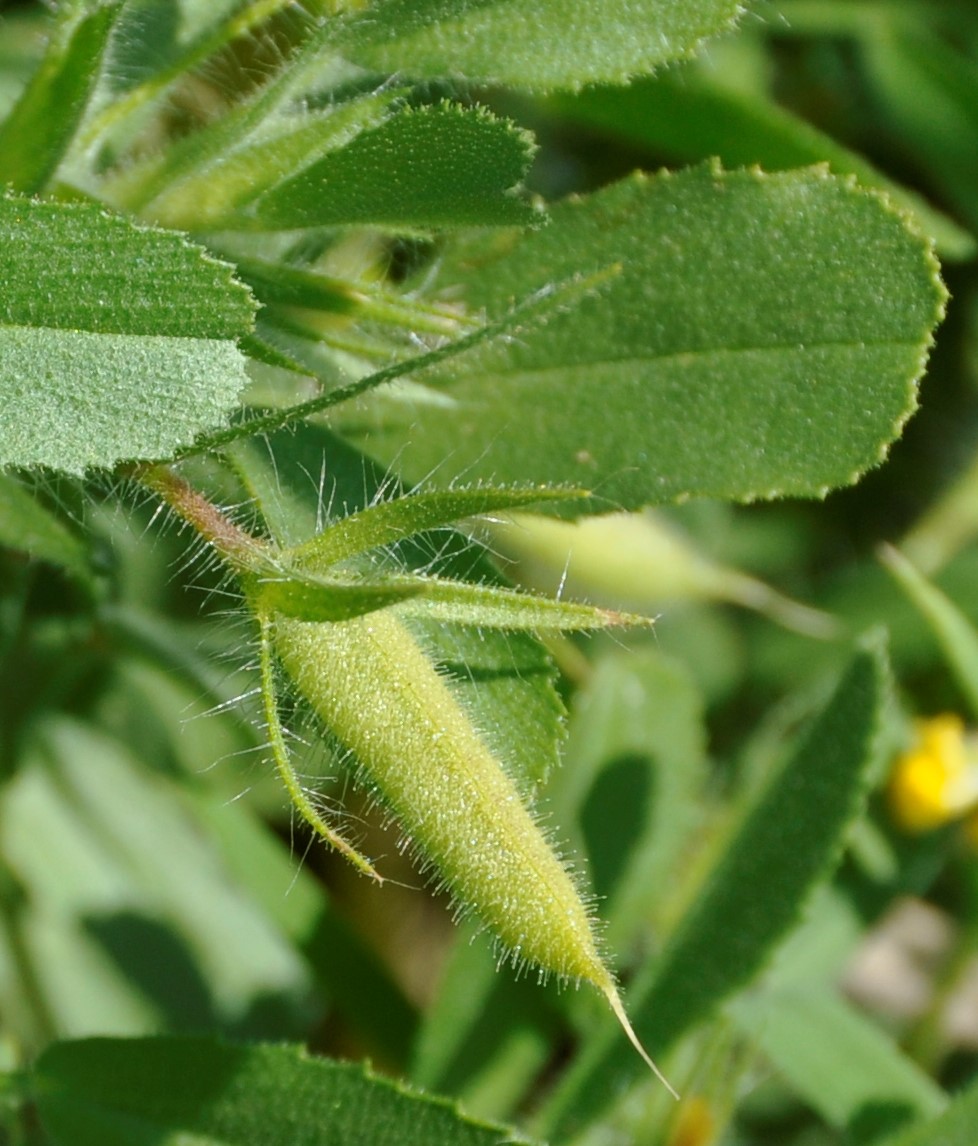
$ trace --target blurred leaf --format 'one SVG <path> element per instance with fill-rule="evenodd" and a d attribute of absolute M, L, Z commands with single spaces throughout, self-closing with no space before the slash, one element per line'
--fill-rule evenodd
<path fill-rule="evenodd" d="M 728 29 L 742 8 L 730 0 L 541 0 L 530 6 L 508 0 L 487 0 L 474 4 L 459 0 L 376 0 L 339 35 L 338 48 L 362 65 L 419 78 L 455 77 L 531 90 L 577 88 L 591 81 L 622 81 L 666 62 L 691 55 L 705 38 Z"/>
<path fill-rule="evenodd" d="M 974 1129 L 978 1122 L 978 1085 L 973 1084 L 955 1097 L 945 1112 L 930 1122 L 919 1124 L 886 1140 L 883 1146 L 970 1146 L 974 1139 Z"/>
<path fill-rule="evenodd" d="M 15 910 L 5 917 L 3 995 L 8 1028 L 30 1050 L 54 1036 L 208 1028 L 279 1037 L 301 1031 L 309 1013 L 309 977 L 294 951 L 240 888 L 230 884 L 219 858 L 183 804 L 176 784 L 146 773 L 116 741 L 75 721 L 59 718 L 39 726 L 36 744 L 5 791 L 0 822 L 3 855 L 19 890 Z"/>
<path fill-rule="evenodd" d="M 831 1125 L 846 1130 L 860 1141 L 878 1138 L 881 1133 L 913 1119 L 936 1115 L 947 1105 L 943 1091 L 917 1064 L 903 1055 L 889 1038 L 870 1020 L 829 990 L 798 990 L 761 991 L 737 1001 L 732 1008 L 735 1022 L 744 1035 L 751 1038 L 798 1095 Z"/>
<path fill-rule="evenodd" d="M 308 864 L 301 864 L 291 847 L 253 815 L 242 801 L 230 802 L 202 794 L 194 800 L 195 813 L 212 835 L 233 878 L 304 956 L 332 1006 L 365 1041 L 370 1052 L 403 1071 L 416 1032 L 417 1014 L 385 967 L 343 915 L 332 906 L 326 888 L 314 877 Z"/>
<path fill-rule="evenodd" d="M 978 63 L 941 41 L 922 21 L 893 19 L 859 40 L 869 75 L 881 94 L 880 110 L 902 144 L 911 141 L 914 154 L 925 162 L 933 179 L 971 227 L 978 227 L 978 212 L 974 192 L 978 174 Z"/>
<path fill-rule="evenodd" d="M 0 472 L 0 545 L 25 552 L 33 558 L 49 562 L 61 567 L 84 583 L 89 583 L 92 576 L 84 544 L 56 517 L 50 512 L 19 482 Z"/>
<path fill-rule="evenodd" d="M 309 83 L 322 78 L 322 64 L 311 78 L 308 74 L 321 46 L 314 42 L 296 53 L 254 97 L 243 101 L 228 112 L 169 145 L 163 153 L 151 155 L 111 175 L 107 185 L 108 198 L 133 210 L 139 209 L 163 225 L 195 231 L 250 225 L 243 218 L 243 205 L 354 140 L 362 132 L 382 124 L 399 90 L 392 88 L 338 102 L 324 110 L 306 110 Z"/>
<path fill-rule="evenodd" d="M 380 126 L 367 131 L 258 198 L 253 211 L 260 227 L 283 229 L 354 224 L 429 229 L 463 226 L 527 225 L 542 218 L 514 189 L 526 173 L 532 153 L 531 137 L 511 123 L 495 118 L 484 110 L 447 104 L 400 111 Z"/>
<path fill-rule="evenodd" d="M 765 583 L 733 567 L 716 562 L 660 512 L 647 510 L 639 513 L 598 515 L 573 522 L 520 513 L 493 525 L 489 532 L 508 563 L 514 560 L 520 581 L 546 592 L 558 586 L 570 596 L 612 606 L 645 610 L 697 600 L 719 600 L 757 610 L 784 626 L 812 636 L 826 638 L 839 634 L 832 617 L 785 597 Z M 608 561 L 608 553 L 615 553 L 615 561 Z"/>
<path fill-rule="evenodd" d="M 926 620 L 942 649 L 947 662 L 969 703 L 973 719 L 978 717 L 978 631 L 947 596 L 923 577 L 898 550 L 886 545 L 880 552 L 881 559 L 908 597 Z"/>
<path fill-rule="evenodd" d="M 680 851 L 697 819 L 706 780 L 703 705 L 686 667 L 652 649 L 605 657 L 577 698 L 570 729 L 565 767 L 554 782 L 553 813 L 557 824 L 578 823 L 594 891 L 601 902 L 609 949 L 627 960 L 634 949 L 645 944 L 654 905 L 669 899 L 663 884 L 679 860 Z"/>
<path fill-rule="evenodd" d="M 160 5 L 154 0 L 130 0 L 124 5 L 114 43 L 106 95 L 97 113 L 86 126 L 81 141 L 87 146 L 109 134 L 136 112 L 159 98 L 196 67 L 267 22 L 280 10 L 289 7 L 288 0 L 216 0 L 205 4 L 190 0 Z"/>
<path fill-rule="evenodd" d="M 482 343 L 446 368 L 414 375 L 429 388 L 430 400 L 401 391 L 379 391 L 335 416 L 377 456 L 393 459 L 407 476 L 447 485 L 463 473 L 468 481 L 556 482 L 600 490 L 603 503 L 627 508 L 692 495 L 741 499 L 814 494 L 851 481 L 879 461 L 915 405 L 916 384 L 945 297 L 932 253 L 895 210 L 877 196 L 818 170 L 769 175 L 701 167 L 678 174 L 631 178 L 582 200 L 566 201 L 553 210 L 551 225 L 515 244 L 512 234 L 461 245 L 439 270 L 445 287 L 465 284 L 471 305 L 497 315 L 533 290 L 578 271 L 618 265 L 622 271 L 603 290 L 516 339 Z"/>
<path fill-rule="evenodd" d="M 48 14 L 40 9 L 31 7 L 26 9 L 15 9 L 4 13 L 4 35 L 0 38 L 0 115 L 6 115 L 21 96 L 43 56 L 46 45 L 46 27 Z"/>
<path fill-rule="evenodd" d="M 405 378 L 410 375 L 435 366 L 440 366 L 481 344 L 514 339 L 545 323 L 556 313 L 564 311 L 603 288 L 619 273 L 620 267 L 612 266 L 588 275 L 574 275 L 567 281 L 549 284 L 507 309 L 502 316 L 420 354 L 411 354 L 373 372 L 359 375 L 355 381 L 338 385 L 348 374 L 338 379 L 335 358 L 325 371 L 321 362 L 307 367 L 309 373 L 327 383 L 328 389 L 316 397 L 251 417 L 229 428 L 206 435 L 184 452 L 184 456 L 222 449 L 230 443 L 290 427 L 337 406 L 348 405 L 369 392 L 396 382 L 401 384 L 390 389 L 417 395 L 423 391 Z M 305 364 L 305 357 L 294 339 L 286 351 Z M 276 340 L 276 330 L 266 327 L 261 333 Z M 361 348 L 355 345 L 352 352 L 356 360 L 361 357 Z M 380 346 L 374 342 L 369 348 L 369 354 L 376 354 Z M 389 358 L 391 346 L 384 347 L 384 356 Z M 303 339 L 309 341 L 309 334 L 303 331 Z M 278 330 L 286 329 L 279 323 Z"/>
<path fill-rule="evenodd" d="M 938 497 L 916 520 L 900 541 L 900 549 L 919 571 L 929 576 L 935 576 L 978 535 L 978 454 L 955 476 Z M 973 332 L 968 340 L 974 348 L 976 338 Z"/>
<path fill-rule="evenodd" d="M 553 1053 L 553 1045 L 562 1028 L 559 1012 L 553 1005 L 553 992 L 536 982 L 518 978 L 507 969 L 500 969 L 491 939 L 475 924 L 463 924 L 439 981 L 437 997 L 426 1012 L 415 1048 L 411 1073 L 412 1082 L 429 1089 L 458 1096 L 467 1110 L 504 1112 L 516 1109 Z"/>
<path fill-rule="evenodd" d="M 184 633 L 167 630 L 170 643 L 187 645 L 182 659 L 159 647 L 165 635 L 151 632 L 143 644 L 144 618 L 128 616 L 115 621 L 114 638 L 122 626 L 137 639 L 126 646 L 142 658 L 136 664 L 128 657 L 101 709 L 102 721 L 121 711 L 112 725 L 148 765 L 158 770 L 175 770 L 180 778 L 179 801 L 189 808 L 191 819 L 212 845 L 233 888 L 240 890 L 307 965 L 319 992 L 309 1019 L 318 1023 L 325 1004 L 342 1015 L 346 1025 L 361 1038 L 365 1050 L 386 1066 L 404 1068 L 418 1018 L 387 970 L 331 902 L 326 886 L 317 878 L 305 852 L 307 841 L 294 823 L 291 831 L 283 830 L 289 819 L 285 798 L 270 766 L 257 761 L 268 753 L 264 731 L 242 717 L 242 705 L 228 703 L 251 685 L 227 679 L 226 670 Z M 295 743 L 304 775 L 321 773 L 321 754 Z M 188 663 L 194 653 L 205 663 L 196 670 Z M 207 761 L 218 762 L 214 768 L 201 767 Z"/>
<path fill-rule="evenodd" d="M 59 9 L 59 18 L 52 28 L 45 55 L 18 101 L 0 128 L 0 185 L 28 194 L 40 192 L 54 173 L 70 144 L 97 82 L 106 48 L 121 6 L 121 0 L 100 4 L 68 4 Z"/>
<path fill-rule="evenodd" d="M 363 1066 L 310 1058 L 297 1048 L 274 1046 L 232 1046 L 199 1039 L 103 1040 L 55 1044 L 37 1061 L 33 1081 L 40 1119 L 57 1146 L 126 1146 L 176 1140 L 218 1146 L 298 1146 L 370 1146 L 395 1141 L 406 1146 L 490 1146 L 528 1141 L 500 1128 L 466 1119 L 444 1100 L 430 1099 L 373 1074 Z"/>
<path fill-rule="evenodd" d="M 223 421 L 247 383 L 243 357 L 232 340 L 251 329 L 254 308 L 248 291 L 234 280 L 230 269 L 176 234 L 141 228 L 90 205 L 44 203 L 4 197 L 0 201 L 0 276 L 6 287 L 0 306 L 0 373 L 5 379 L 4 418 L 0 436 L 0 465 L 47 465 L 74 473 L 132 458 L 166 456 L 204 430 Z"/>
<path fill-rule="evenodd" d="M 837 860 L 845 835 L 860 809 L 874 755 L 877 729 L 886 687 L 885 659 L 880 651 L 862 650 L 855 655 L 832 696 L 798 744 L 792 757 L 751 809 L 719 859 L 696 901 L 680 922 L 661 958 L 641 976 L 626 1000 L 636 1031 L 651 1055 L 660 1059 L 727 997 L 750 982 L 800 917 L 804 904 Z M 602 1037 L 593 1038 L 545 1108 L 541 1120 L 549 1137 L 563 1140 L 600 1113 L 611 1095 L 640 1075 L 642 1063 L 606 1025 Z"/>

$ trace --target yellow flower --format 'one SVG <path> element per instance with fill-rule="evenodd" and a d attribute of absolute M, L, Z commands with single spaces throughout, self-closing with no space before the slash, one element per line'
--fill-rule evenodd
<path fill-rule="evenodd" d="M 896 761 L 889 785 L 889 800 L 895 819 L 907 831 L 922 832 L 936 828 L 960 816 L 978 802 L 978 754 L 973 738 L 966 736 L 963 721 L 956 714 L 944 714 L 916 722 L 916 742 Z"/>
<path fill-rule="evenodd" d="M 709 1105 L 705 1099 L 700 1097 L 693 1097 L 685 1102 L 680 1111 L 669 1140 L 669 1146 L 707 1146 L 716 1140 L 717 1125 Z"/>

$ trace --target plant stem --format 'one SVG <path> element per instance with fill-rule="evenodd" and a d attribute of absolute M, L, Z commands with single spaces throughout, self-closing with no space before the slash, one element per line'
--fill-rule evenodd
<path fill-rule="evenodd" d="M 259 539 L 241 529 L 201 493 L 166 465 L 155 464 L 136 468 L 129 475 L 160 496 L 175 513 L 194 528 L 216 551 L 222 558 L 238 572 L 254 570 L 267 550 L 265 544 Z"/>

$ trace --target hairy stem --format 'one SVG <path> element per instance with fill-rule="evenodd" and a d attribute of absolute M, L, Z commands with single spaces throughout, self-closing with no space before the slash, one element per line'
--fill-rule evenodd
<path fill-rule="evenodd" d="M 150 465 L 136 468 L 130 475 L 149 489 L 158 494 L 173 511 L 196 530 L 236 572 L 253 571 L 267 552 L 265 543 L 239 527 L 200 492 L 166 465 Z"/>

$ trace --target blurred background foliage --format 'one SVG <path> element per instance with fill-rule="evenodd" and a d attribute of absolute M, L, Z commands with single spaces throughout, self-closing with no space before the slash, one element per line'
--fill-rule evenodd
<path fill-rule="evenodd" d="M 978 3 L 968 0 L 783 0 L 751 4 L 736 35 L 714 43 L 696 60 L 630 85 L 538 99 L 487 89 L 477 98 L 533 130 L 539 146 L 529 185 L 548 200 L 599 187 L 633 170 L 683 166 L 710 157 L 771 170 L 822 162 L 891 193 L 937 241 L 951 298 L 914 417 L 884 463 L 856 486 L 818 500 L 735 506 L 699 502 L 569 526 L 529 517 L 485 527 L 504 573 L 527 585 L 659 614 L 654 634 L 565 640 L 553 645 L 571 718 L 563 768 L 546 795 L 554 824 L 584 854 L 624 979 L 655 953 L 741 809 L 785 757 L 796 731 L 850 655 L 846 638 L 880 626 L 888 633 L 895 683 L 873 794 L 838 870 L 755 993 L 741 997 L 681 1052 L 694 1095 L 673 1118 L 645 1085 L 621 1095 L 605 1120 L 580 1132 L 580 1143 L 659 1142 L 677 1146 L 820 1146 L 881 1141 L 911 1115 L 932 1114 L 978 1074 L 978 286 Z M 386 855 L 388 886 L 374 889 L 295 826 L 263 757 L 249 631 L 223 578 L 187 552 L 187 537 L 160 522 L 154 506 L 115 490 L 50 480 L 34 492 L 87 526 L 49 539 L 49 562 L 0 552 L 0 737 L 4 786 L 0 798 L 0 1056 L 11 1066 L 26 1062 L 56 1036 L 216 1031 L 235 1037 L 301 1040 L 319 1053 L 364 1057 L 498 1119 L 529 1119 L 553 1072 L 597 1020 L 594 1000 L 496 974 L 489 944 L 458 928 L 396 849 L 397 838 L 313 747 L 299 748 L 301 771 L 320 776 L 324 800 L 342 800 L 372 855 Z M 220 64 L 184 86 L 171 114 L 191 120 L 254 76 L 290 30 L 285 16 L 268 35 L 224 51 Z M 41 47 L 43 6 L 25 3 L 0 8 L 0 112 L 10 105 Z M 427 245 L 403 242 L 384 252 L 394 279 L 429 259 Z M 1 513 L 17 512 L 12 489 Z"/>

